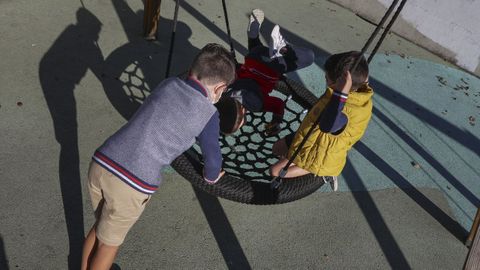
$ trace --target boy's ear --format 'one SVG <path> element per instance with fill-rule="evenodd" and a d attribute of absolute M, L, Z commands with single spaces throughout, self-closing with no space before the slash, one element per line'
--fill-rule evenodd
<path fill-rule="evenodd" d="M 335 83 L 335 82 L 331 80 L 327 74 L 325 74 L 326 85 L 329 86 L 330 86 Z"/>
<path fill-rule="evenodd" d="M 226 90 L 227 84 L 223 82 L 219 83 L 218 83 L 214 86 L 214 90 L 215 94 L 221 94 Z"/>

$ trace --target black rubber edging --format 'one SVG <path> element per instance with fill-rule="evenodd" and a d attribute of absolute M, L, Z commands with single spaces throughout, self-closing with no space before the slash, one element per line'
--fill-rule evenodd
<path fill-rule="evenodd" d="M 238 202 L 248 204 L 255 204 L 260 205 L 285 203 L 297 200 L 309 195 L 319 189 L 325 183 L 321 177 L 316 177 L 311 174 L 295 178 L 290 178 L 282 183 L 278 189 L 271 189 L 269 183 L 247 180 L 226 174 L 213 186 L 205 182 L 202 175 L 202 165 L 197 154 L 194 150 L 190 149 L 174 160 L 171 165 L 177 172 L 194 186 L 199 189 L 212 195 Z M 311 108 L 318 99 L 300 83 L 286 78 L 288 85 L 281 80 L 275 89 L 286 95 L 292 95 L 292 99 L 307 109 Z"/>

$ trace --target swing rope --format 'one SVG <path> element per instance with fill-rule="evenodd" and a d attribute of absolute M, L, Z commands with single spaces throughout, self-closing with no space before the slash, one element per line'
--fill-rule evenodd
<path fill-rule="evenodd" d="M 288 169 L 291 165 L 317 125 L 319 124 L 322 114 L 320 114 L 312 125 L 309 129 L 299 145 L 284 167 L 280 171 L 278 176 L 274 177 L 271 183 L 271 189 L 278 189 L 282 183 L 284 178 L 287 173 Z M 359 56 L 350 70 L 350 72 L 354 72 L 362 58 L 361 56 L 363 56 L 369 47 L 387 19 L 393 11 L 398 4 L 399 0 L 394 0 L 369 38 L 362 49 Z M 395 21 L 404 5 L 407 0 L 402 0 L 402 2 L 386 28 L 383 33 L 381 37 L 377 43 L 374 50 L 369 58 L 369 63 L 380 46 L 383 41 L 386 34 L 389 30 Z"/>
<path fill-rule="evenodd" d="M 227 31 L 228 36 L 229 40 L 230 50 L 233 58 L 236 64 L 238 64 L 238 62 L 236 58 L 236 54 L 234 48 L 232 39 L 231 34 L 229 22 L 228 16 L 227 9 L 226 5 L 225 0 L 222 0 L 222 4 L 225 20 Z"/>
<path fill-rule="evenodd" d="M 165 75 L 165 78 L 169 77 L 170 73 L 171 63 L 173 56 L 173 51 L 175 39 L 176 29 L 177 24 L 178 20 L 178 15 L 179 5 L 180 0 L 176 0 L 174 15 L 174 19 L 173 24 L 172 31 L 170 39 L 170 44 L 167 63 Z M 227 9 L 226 5 L 225 0 L 222 0 L 222 3 L 225 20 L 227 31 L 228 37 L 229 39 L 230 51 L 234 60 L 237 65 L 239 61 L 237 61 L 235 52 L 231 35 Z M 187 71 L 183 72 L 178 76 L 180 76 L 184 75 Z M 82 4 L 83 6 L 83 1 Z"/>
<path fill-rule="evenodd" d="M 173 51 L 175 39 L 176 29 L 178 19 L 178 15 L 179 5 L 180 0 L 176 0 L 174 15 L 174 18 L 172 31 L 170 41 L 170 45 L 166 69 L 165 78 L 168 78 L 169 76 L 171 64 L 172 57 L 173 55 Z"/>
<path fill-rule="evenodd" d="M 400 13 L 404 6 L 407 0 L 402 0 L 402 1 L 396 11 L 389 23 L 386 27 L 381 36 L 379 40 L 374 48 L 371 53 L 367 61 L 367 63 L 370 63 L 383 41 L 387 34 L 390 30 Z"/>

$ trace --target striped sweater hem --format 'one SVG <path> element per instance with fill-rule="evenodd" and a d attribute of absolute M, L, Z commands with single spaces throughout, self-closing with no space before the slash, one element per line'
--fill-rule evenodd
<path fill-rule="evenodd" d="M 153 194 L 158 188 L 158 186 L 149 184 L 142 180 L 126 169 L 97 150 L 91 158 L 101 166 L 116 176 L 121 180 L 136 190 L 143 193 L 148 194 Z"/>

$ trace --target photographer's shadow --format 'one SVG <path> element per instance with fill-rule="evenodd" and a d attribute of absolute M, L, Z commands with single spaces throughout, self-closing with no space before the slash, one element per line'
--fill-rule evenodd
<path fill-rule="evenodd" d="M 79 8 L 76 13 L 78 23 L 70 25 L 62 32 L 42 58 L 39 65 L 39 77 L 44 96 L 53 121 L 55 137 L 60 147 L 58 170 L 58 175 L 69 242 L 69 269 L 76 269 L 80 264 L 84 234 L 84 228 L 81 180 L 79 166 L 78 131 L 76 102 L 74 90 L 89 69 L 99 80 L 101 76 L 101 66 L 103 62 L 103 56 L 97 44 L 98 39 L 101 28 L 101 23 L 91 12 L 84 8 Z"/>

